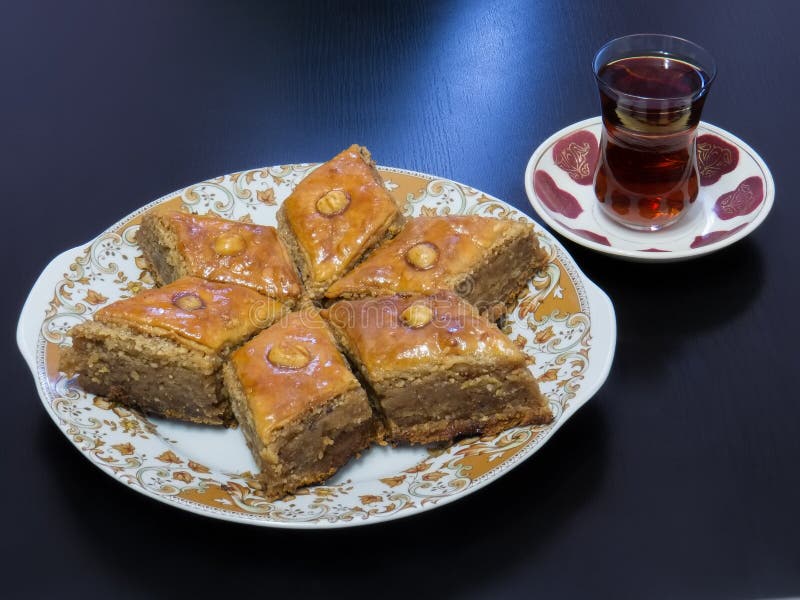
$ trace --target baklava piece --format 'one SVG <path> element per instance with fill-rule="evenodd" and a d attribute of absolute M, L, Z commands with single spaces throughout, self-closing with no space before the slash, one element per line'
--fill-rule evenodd
<path fill-rule="evenodd" d="M 261 472 L 259 477 L 267 497 L 276 498 L 292 492 L 300 487 L 320 482 L 331 476 L 352 457 L 376 439 L 380 423 L 374 416 L 365 392 L 350 370 L 325 323 L 314 309 L 306 308 L 301 311 L 289 314 L 234 352 L 224 367 L 224 381 L 234 412 Z"/>
<path fill-rule="evenodd" d="M 232 349 L 275 321 L 286 310 L 280 303 L 242 286 L 209 282 L 198 278 L 186 277 L 164 287 L 144 291 L 132 298 L 120 300 L 98 310 L 91 320 L 71 328 L 72 347 L 64 348 L 58 368 L 70 376 L 77 375 L 77 383 L 87 392 L 103 396 L 154 415 L 206 424 L 232 424 L 229 402 L 222 394 L 221 369 L 224 359 Z"/>
<path fill-rule="evenodd" d="M 470 305 L 451 292 L 445 291 L 429 296 L 392 296 L 337 302 L 324 313 L 329 320 L 347 355 L 358 368 L 384 419 L 388 441 L 418 443 L 445 442 L 464 435 L 497 433 L 511 427 L 547 423 L 552 420 L 552 414 L 529 369 L 527 356 L 492 323 Z"/>
<path fill-rule="evenodd" d="M 354 145 L 313 171 L 302 180 L 282 205 L 277 215 L 279 232 L 286 243 L 302 275 L 306 289 L 312 299 L 319 299 L 333 282 L 353 267 L 366 252 L 400 229 L 403 219 L 400 207 L 387 190 L 366 148 Z"/>
<path fill-rule="evenodd" d="M 431 294 L 440 289 L 453 290 L 494 321 L 512 308 L 516 299 L 534 275 L 546 263 L 546 254 L 539 245 L 533 225 L 529 223 L 471 215 L 420 217 L 411 219 L 396 237 L 379 248 L 349 273 L 332 285 L 325 294 L 328 299 L 343 298 L 347 299 L 403 293 Z"/>
<path fill-rule="evenodd" d="M 184 276 L 193 276 L 217 282 L 244 285 L 292 307 L 296 304 L 302 292 L 299 276 L 290 256 L 279 239 L 275 228 L 228 220 L 214 215 L 197 215 L 173 210 L 147 213 L 143 218 L 135 238 L 157 283 L 162 286 Z"/>

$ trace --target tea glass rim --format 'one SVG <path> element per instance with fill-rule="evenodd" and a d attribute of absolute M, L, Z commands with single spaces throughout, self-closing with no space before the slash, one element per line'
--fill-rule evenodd
<path fill-rule="evenodd" d="M 716 61 L 709 51 L 700 45 L 685 38 L 668 34 L 648 33 L 639 33 L 622 36 L 609 40 L 598 49 L 593 58 L 593 73 L 598 85 L 611 90 L 621 96 L 634 99 L 653 101 L 669 101 L 698 98 L 706 93 L 716 78 L 717 72 Z M 599 61 L 602 54 L 613 45 L 626 41 L 638 41 L 647 38 L 656 38 L 683 45 L 694 52 L 706 55 L 703 61 L 681 55 L 673 50 L 659 50 L 655 44 L 651 44 L 652 50 L 642 46 L 641 52 L 649 56 L 656 56 L 673 57 L 677 60 L 681 60 L 701 69 L 708 76 L 700 88 L 691 94 L 669 97 L 657 97 L 636 95 L 621 91 L 600 78 L 599 72 L 602 67 L 615 61 L 642 55 L 643 54 L 634 54 L 630 56 L 621 56 L 611 61 L 607 60 Z M 698 64 L 708 62 L 704 65 Z"/>

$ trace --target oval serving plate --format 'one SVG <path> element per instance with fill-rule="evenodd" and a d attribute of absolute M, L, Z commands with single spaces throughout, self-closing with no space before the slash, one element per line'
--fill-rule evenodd
<path fill-rule="evenodd" d="M 555 414 L 554 422 L 548 426 L 511 429 L 497 436 L 464 439 L 442 450 L 422 447 L 371 447 L 324 484 L 305 488 L 282 500 L 269 502 L 259 495 L 251 474 L 257 469 L 239 430 L 192 425 L 149 417 L 86 393 L 57 370 L 58 356 L 70 327 L 88 318 L 100 307 L 153 285 L 133 238 L 143 214 L 160 204 L 202 213 L 213 212 L 227 218 L 274 225 L 278 205 L 315 165 L 302 164 L 256 169 L 215 178 L 162 197 L 120 221 L 90 243 L 63 253 L 50 263 L 34 285 L 22 311 L 17 333 L 18 344 L 34 375 L 41 400 L 57 426 L 90 462 L 130 488 L 170 505 L 205 516 L 256 525 L 293 528 L 329 528 L 374 523 L 415 514 L 454 501 L 490 483 L 533 454 L 597 391 L 609 373 L 616 341 L 616 321 L 609 298 L 582 274 L 562 246 L 540 227 L 537 232 L 553 261 L 531 284 L 505 325 L 505 331 L 535 359 L 532 369 Z M 528 217 L 501 201 L 472 188 L 454 182 L 404 170 L 379 167 L 390 191 L 408 200 L 407 215 L 475 214 L 531 221 Z"/>

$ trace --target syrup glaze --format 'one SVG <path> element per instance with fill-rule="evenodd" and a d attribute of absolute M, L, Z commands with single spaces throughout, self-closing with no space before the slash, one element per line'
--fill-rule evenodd
<path fill-rule="evenodd" d="M 98 310 L 94 317 L 96 321 L 125 325 L 146 333 L 167 332 L 176 340 L 189 340 L 215 352 L 241 341 L 256 331 L 274 322 L 285 311 L 282 304 L 261 295 L 249 288 L 232 284 L 216 283 L 193 277 L 185 277 L 163 287 L 146 290 L 131 298 L 120 300 Z"/>
<path fill-rule="evenodd" d="M 283 204 L 287 220 L 298 243 L 310 261 L 309 268 L 313 282 L 326 282 L 343 272 L 361 256 L 368 243 L 385 232 L 398 215 L 398 206 L 384 186 L 381 177 L 373 167 L 366 149 L 353 145 L 313 171 L 301 181 Z M 341 211 L 319 211 L 316 203 L 336 190 L 350 201 L 336 208 Z"/>
<path fill-rule="evenodd" d="M 451 288 L 465 275 L 469 273 L 485 259 L 490 248 L 505 237 L 530 226 L 513 221 L 470 215 L 419 217 L 409 220 L 402 231 L 393 239 L 374 251 L 367 259 L 330 287 L 326 294 L 329 299 L 348 294 L 370 295 L 389 294 L 398 292 L 421 293 L 431 293 L 439 289 Z M 420 249 L 430 249 L 424 254 Z"/>
<path fill-rule="evenodd" d="M 264 294 L 282 301 L 299 299 L 302 290 L 298 275 L 286 250 L 281 243 L 274 227 L 232 221 L 209 215 L 196 215 L 178 211 L 170 211 L 161 215 L 178 239 L 178 250 L 186 262 L 191 275 L 219 282 L 234 283 L 251 287 Z"/>
<path fill-rule="evenodd" d="M 231 361 L 248 402 L 258 434 L 264 439 L 274 427 L 315 405 L 321 404 L 359 385 L 336 346 L 326 324 L 314 309 L 305 309 L 299 312 L 290 313 L 268 329 L 262 332 L 232 354 Z"/>
<path fill-rule="evenodd" d="M 344 335 L 370 375 L 422 368 L 439 368 L 444 370 L 456 364 L 474 365 L 489 361 L 514 366 L 527 364 L 527 357 L 495 325 L 479 314 L 475 308 L 450 291 L 441 291 L 433 295 L 391 296 L 336 302 L 325 315 Z M 422 307 L 430 308 L 431 318 L 409 318 L 409 315 L 428 315 Z"/>

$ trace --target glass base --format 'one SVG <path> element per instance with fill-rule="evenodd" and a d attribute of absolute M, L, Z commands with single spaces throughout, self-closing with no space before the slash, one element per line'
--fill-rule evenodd
<path fill-rule="evenodd" d="M 672 226 L 684 219 L 691 208 L 684 210 L 671 220 L 649 225 L 640 223 L 633 223 L 626 220 L 612 210 L 608 210 L 601 202 L 600 207 L 600 212 L 615 223 L 632 230 L 647 232 L 654 232 L 663 230 Z"/>

